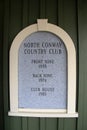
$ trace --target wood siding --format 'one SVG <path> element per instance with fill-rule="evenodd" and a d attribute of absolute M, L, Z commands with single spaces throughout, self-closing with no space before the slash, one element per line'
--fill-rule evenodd
<path fill-rule="evenodd" d="M 4 122 L 3 113 L 3 77 L 2 79 L 3 73 L 3 68 L 2 70 L 3 66 L 3 55 L 2 57 L 3 50 L 2 52 L 3 48 L 3 4 L 2 0 L 0 2 L 0 18 L 1 16 L 0 23 L 0 128 L 3 129 L 3 124 L 4 124 L 3 120 Z"/>
<path fill-rule="evenodd" d="M 87 130 L 87 122 L 86 124 L 87 116 L 87 64 L 87 1 L 85 0 L 32 0 L 1 0 L 0 3 L 0 18 L 1 16 L 0 23 L 0 58 L 1 62 L 0 65 L 0 129 L 3 130 Z M 61 27 L 70 35 L 73 40 L 74 41 L 77 52 L 77 110 L 79 113 L 79 117 L 78 119 L 74 118 L 67 118 L 69 119 L 63 118 L 36 118 L 14 117 L 10 117 L 8 116 L 9 104 L 9 49 L 14 38 L 20 30 L 31 24 L 37 23 L 36 22 L 38 18 L 47 18 L 49 22 L 57 25 Z"/>

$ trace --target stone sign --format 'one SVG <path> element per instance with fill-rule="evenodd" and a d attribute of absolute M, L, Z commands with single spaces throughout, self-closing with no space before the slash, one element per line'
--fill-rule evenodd
<path fill-rule="evenodd" d="M 9 116 L 35 117 L 43 117 L 47 118 L 52 117 L 59 117 L 63 118 L 68 117 L 68 118 L 73 117 L 78 117 L 78 113 L 76 111 L 76 57 L 76 50 L 73 42 L 71 38 L 63 29 L 58 26 L 48 23 L 48 19 L 38 19 L 36 23 L 27 27 L 20 31 L 14 39 L 11 46 L 9 56 L 9 69 L 10 101 L 10 109 L 8 113 Z"/>
<path fill-rule="evenodd" d="M 66 48 L 62 40 L 57 36 L 49 32 L 40 31 L 38 32 L 33 33 L 25 38 L 21 44 L 18 53 L 18 107 L 21 108 L 43 109 L 66 109 L 67 105 L 67 55 Z"/>

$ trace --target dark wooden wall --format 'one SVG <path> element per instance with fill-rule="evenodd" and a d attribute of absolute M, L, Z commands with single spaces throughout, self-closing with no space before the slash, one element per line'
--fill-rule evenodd
<path fill-rule="evenodd" d="M 3 54 L 2 56 L 3 52 L 3 3 L 4 2 L 0 1 L 0 128 L 3 130 L 3 128 L 4 124 L 3 126 L 4 122 L 3 109 Z"/>
<path fill-rule="evenodd" d="M 4 0 L 0 0 L 0 18 L 1 16 L 0 23 L 0 75 L 0 129 L 3 130 L 87 130 L 87 122 L 86 124 L 87 118 L 87 66 L 87 1 L 85 0 Z M 9 49 L 11 45 L 12 41 L 19 31 L 25 27 L 31 24 L 34 24 L 38 18 L 46 18 L 50 21 L 49 22 L 57 25 L 63 28 L 70 35 L 73 40 L 74 41 L 77 52 L 77 109 L 79 113 L 79 117 L 78 119 L 74 118 L 67 118 L 69 119 L 63 118 L 38 118 L 10 117 L 8 116 L 9 104 Z"/>

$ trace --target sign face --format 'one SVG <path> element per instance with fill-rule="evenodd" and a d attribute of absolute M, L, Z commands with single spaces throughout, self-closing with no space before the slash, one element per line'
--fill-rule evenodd
<path fill-rule="evenodd" d="M 62 40 L 57 36 L 49 32 L 46 32 L 41 31 L 33 33 L 25 38 L 22 42 L 19 49 L 18 54 L 18 108 L 23 108 L 28 109 L 26 108 L 38 109 L 66 109 L 67 105 L 67 55 L 66 48 Z"/>

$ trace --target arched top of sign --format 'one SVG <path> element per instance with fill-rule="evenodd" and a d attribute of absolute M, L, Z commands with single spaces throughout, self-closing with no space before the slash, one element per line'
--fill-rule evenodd
<path fill-rule="evenodd" d="M 74 45 L 72 40 L 70 37 L 64 30 L 57 26 L 52 24 L 48 23 L 46 19 L 39 19 L 41 20 L 37 20 L 37 24 L 32 25 L 24 29 L 17 35 L 12 44 L 10 51 L 10 110 L 9 115 L 20 116 L 45 117 L 78 117 L 78 113 L 76 111 L 76 53 Z M 56 100 L 59 99 L 61 100 Z"/>

